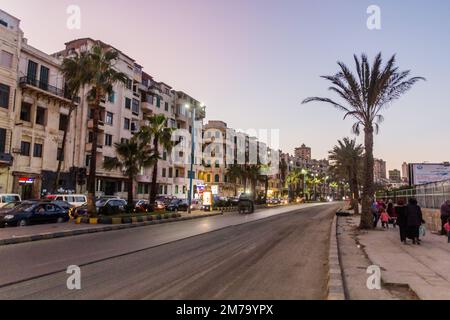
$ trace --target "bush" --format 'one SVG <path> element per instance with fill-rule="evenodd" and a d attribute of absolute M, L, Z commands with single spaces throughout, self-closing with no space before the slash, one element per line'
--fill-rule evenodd
<path fill-rule="evenodd" d="M 165 214 L 164 217 L 165 221 L 167 219 L 170 219 L 170 214 Z"/>

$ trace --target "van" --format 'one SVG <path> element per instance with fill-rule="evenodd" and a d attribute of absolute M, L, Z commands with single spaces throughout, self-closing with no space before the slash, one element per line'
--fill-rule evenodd
<path fill-rule="evenodd" d="M 16 194 L 0 194 L 0 208 L 1 208 L 7 204 L 12 202 L 16 202 L 21 201 L 21 199 L 20 195 Z"/>
<path fill-rule="evenodd" d="M 84 205 L 87 201 L 87 196 L 85 195 L 76 195 L 70 194 L 72 195 L 67 195 L 63 194 L 65 195 L 49 195 L 45 198 L 50 199 L 54 201 L 65 201 L 72 205 L 72 206 L 77 207 Z"/>

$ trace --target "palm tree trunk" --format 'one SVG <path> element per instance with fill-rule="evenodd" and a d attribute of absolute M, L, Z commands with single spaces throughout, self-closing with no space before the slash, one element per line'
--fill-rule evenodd
<path fill-rule="evenodd" d="M 365 135 L 365 147 L 364 170 L 364 181 L 362 203 L 362 211 L 360 227 L 362 229 L 373 229 L 373 220 L 371 210 L 371 205 L 373 200 L 374 192 L 374 169 L 373 146 L 373 126 L 369 126 L 364 129 Z"/>
<path fill-rule="evenodd" d="M 133 189 L 134 185 L 134 179 L 133 175 L 129 175 L 127 183 L 128 183 L 128 207 L 131 208 L 133 207 L 134 197 Z"/>
<path fill-rule="evenodd" d="M 150 197 L 149 201 L 151 206 L 155 203 L 158 189 L 157 177 L 158 173 L 158 159 L 156 159 L 153 169 L 152 178 L 151 188 L 150 193 Z M 156 152 L 159 156 L 159 152 L 158 137 L 155 137 L 153 142 L 154 146 L 155 154 Z"/>
<path fill-rule="evenodd" d="M 269 179 L 268 176 L 266 176 L 265 181 L 264 200 L 264 204 L 268 203 L 267 202 L 268 192 Z"/>
<path fill-rule="evenodd" d="M 69 121 L 64 129 L 64 132 L 62 142 L 61 153 L 60 158 L 58 161 L 58 165 L 56 173 L 56 175 L 53 188 L 53 192 L 56 193 L 58 188 L 59 181 L 61 172 L 63 159 L 65 154 L 65 148 L 68 132 L 68 125 L 70 122 L 71 116 L 74 109 L 74 102 L 72 99 L 72 104 L 70 108 L 69 107 L 69 112 L 68 117 Z"/>
<path fill-rule="evenodd" d="M 99 111 L 100 107 L 99 106 L 100 102 L 100 98 L 98 94 L 97 95 L 94 108 L 93 117 L 93 134 L 90 164 L 88 182 L 87 188 L 88 190 L 88 207 L 87 209 L 90 216 L 96 216 L 97 212 L 96 211 L 95 201 L 96 187 L 96 161 L 98 142 L 98 133 Z"/>
<path fill-rule="evenodd" d="M 351 178 L 352 184 L 352 189 L 354 201 L 354 213 L 355 215 L 359 215 L 359 188 L 358 183 L 357 172 L 356 170 L 352 170 L 352 180 Z"/>

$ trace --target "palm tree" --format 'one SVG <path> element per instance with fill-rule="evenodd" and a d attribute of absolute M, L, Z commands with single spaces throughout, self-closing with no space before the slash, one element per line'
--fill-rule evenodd
<path fill-rule="evenodd" d="M 379 52 L 370 68 L 367 56 L 363 53 L 360 60 L 355 54 L 356 77 L 344 63 L 338 62 L 340 71 L 334 75 L 321 77 L 334 84 L 329 88 L 344 100 L 344 105 L 329 98 L 317 97 L 311 97 L 304 100 L 303 104 L 315 101 L 328 103 L 345 113 L 344 119 L 350 116 L 356 120 L 352 128 L 354 133 L 358 135 L 363 128 L 365 138 L 364 145 L 365 149 L 364 166 L 363 201 L 362 200 L 363 209 L 360 226 L 363 230 L 373 228 L 372 217 L 370 210 L 372 199 L 374 195 L 374 175 L 373 134 L 378 133 L 379 125 L 383 120 L 382 112 L 389 104 L 398 99 L 405 93 L 417 82 L 425 79 L 421 77 L 410 77 L 410 71 L 400 71 L 396 66 L 395 55 L 391 57 L 383 68 L 381 54 Z"/>
<path fill-rule="evenodd" d="M 260 166 L 258 165 L 248 165 L 245 170 L 247 171 L 245 173 L 246 179 L 247 177 L 250 182 L 252 187 L 252 194 L 253 200 L 256 200 L 256 195 L 257 183 L 259 180 L 261 175 L 260 174 Z"/>
<path fill-rule="evenodd" d="M 63 161 L 64 161 L 63 155 L 65 154 L 65 148 L 67 139 L 69 124 L 73 112 L 77 107 L 77 102 L 79 99 L 78 95 L 80 90 L 89 80 L 90 74 L 86 72 L 89 60 L 87 52 L 75 53 L 71 56 L 64 59 L 61 66 L 63 75 L 66 81 L 65 90 L 66 95 L 72 100 L 69 106 L 68 121 L 63 129 L 64 130 L 61 149 L 61 156 L 59 157 L 55 180 L 54 183 L 54 192 L 57 191 Z"/>
<path fill-rule="evenodd" d="M 95 202 L 96 184 L 96 173 L 97 165 L 96 161 L 98 142 L 98 137 L 100 114 L 100 105 L 102 100 L 106 99 L 106 95 L 113 95 L 113 86 L 117 83 L 126 83 L 128 79 L 125 73 L 115 71 L 114 66 L 119 56 L 118 51 L 106 48 L 99 43 L 92 47 L 88 55 L 88 60 L 84 70 L 87 74 L 87 84 L 91 86 L 88 96 L 88 100 L 93 112 L 93 129 L 92 142 L 91 157 L 87 187 L 88 191 L 88 212 L 91 216 L 96 214 Z"/>
<path fill-rule="evenodd" d="M 155 203 L 158 190 L 157 175 L 158 177 L 158 160 L 162 159 L 160 149 L 164 152 L 171 153 L 172 150 L 176 143 L 172 142 L 172 136 L 174 129 L 166 126 L 167 121 L 166 117 L 162 114 L 157 114 L 159 115 L 154 115 L 148 118 L 148 125 L 142 127 L 139 134 L 151 147 L 152 151 L 154 154 L 155 160 L 153 164 L 152 180 L 149 200 L 151 205 Z"/>
<path fill-rule="evenodd" d="M 238 180 L 242 180 L 244 175 L 241 165 L 234 164 L 229 166 L 228 166 L 226 174 L 230 182 L 234 184 L 235 188 L 235 196 L 237 196 L 238 191 L 237 193 Z"/>
<path fill-rule="evenodd" d="M 300 170 L 296 169 L 297 170 L 292 171 L 287 175 L 286 180 L 286 184 L 289 189 L 291 192 L 292 199 L 295 195 L 296 194 L 292 194 L 292 188 L 294 185 L 294 193 L 296 193 L 298 188 L 299 182 L 300 184 L 302 174 Z"/>
<path fill-rule="evenodd" d="M 138 139 L 130 139 L 132 140 L 114 144 L 117 157 L 113 158 L 107 158 L 104 160 L 103 167 L 107 170 L 121 169 L 127 177 L 128 191 L 128 205 L 131 206 L 134 200 L 133 189 L 135 175 L 138 175 L 142 167 L 151 166 L 155 161 L 154 153 L 144 152 L 145 146 L 140 143 Z"/>
<path fill-rule="evenodd" d="M 333 163 L 332 167 L 338 175 L 340 175 L 348 181 L 353 195 L 352 207 L 354 210 L 355 214 L 359 214 L 359 205 L 358 201 L 359 197 L 359 181 L 358 177 L 362 161 L 364 149 L 362 145 L 356 143 L 356 139 L 351 139 L 347 137 L 342 140 L 338 140 L 338 145 L 334 146 L 333 150 L 329 151 L 329 158 Z"/>

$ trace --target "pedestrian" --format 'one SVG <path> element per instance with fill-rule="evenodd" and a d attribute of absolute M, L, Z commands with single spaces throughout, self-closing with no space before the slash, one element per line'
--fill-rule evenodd
<path fill-rule="evenodd" d="M 450 217 L 450 200 L 446 200 L 441 206 L 440 210 L 441 216 L 440 215 L 441 221 L 441 227 L 442 225 L 441 231 L 441 235 L 446 235 L 447 233 L 444 227 L 444 226 L 448 221 L 448 220 Z"/>
<path fill-rule="evenodd" d="M 387 212 L 384 208 L 381 208 L 380 218 L 382 223 L 382 228 L 390 229 L 389 228 L 389 222 L 390 218 Z"/>
<path fill-rule="evenodd" d="M 448 218 L 447 222 L 444 226 L 444 228 L 447 234 L 448 240 L 449 245 L 450 243 L 450 218 Z"/>
<path fill-rule="evenodd" d="M 413 244 L 421 245 L 420 244 L 419 231 L 420 227 L 425 221 L 423 220 L 422 211 L 415 198 L 411 198 L 406 208 L 407 214 L 406 219 L 407 217 L 407 237 L 413 240 Z"/>
<path fill-rule="evenodd" d="M 387 208 L 387 213 L 389 216 L 389 222 L 392 223 L 394 228 L 396 228 L 397 216 L 397 214 L 394 205 L 392 201 L 389 201 Z"/>
<path fill-rule="evenodd" d="M 397 220 L 396 222 L 399 227 L 400 234 L 400 238 L 402 243 L 407 244 L 407 215 L 405 203 L 402 199 L 399 199 L 397 205 L 395 209 L 397 216 Z"/>
<path fill-rule="evenodd" d="M 378 204 L 376 200 L 374 200 L 372 204 L 371 211 L 372 211 L 373 219 L 373 228 L 375 229 L 377 227 L 379 219 L 379 208 Z"/>

